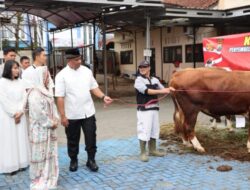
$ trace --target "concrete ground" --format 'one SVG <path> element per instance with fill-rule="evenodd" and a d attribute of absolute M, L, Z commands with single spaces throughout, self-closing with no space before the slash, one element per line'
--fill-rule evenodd
<path fill-rule="evenodd" d="M 138 141 L 135 137 L 122 139 L 111 139 L 98 142 L 98 146 L 97 161 L 100 168 L 97 173 L 90 172 L 85 166 L 86 158 L 84 151 L 84 146 L 81 146 L 81 152 L 79 156 L 79 168 L 77 172 L 69 172 L 68 169 L 69 160 L 67 154 L 67 150 L 65 146 L 59 147 L 59 156 L 60 174 L 58 184 L 58 190 L 146 190 L 248 190 L 250 186 L 250 176 L 249 172 L 250 162 L 226 161 L 217 157 L 205 156 L 190 154 L 179 154 L 167 153 L 167 155 L 161 158 L 151 157 L 148 163 L 141 162 L 138 158 Z M 24 190 L 29 189 L 29 176 L 28 171 L 23 171 L 14 176 L 0 175 L 0 190 Z M 220 172 L 215 169 L 222 165 L 230 165 L 233 169 L 228 172 Z"/>

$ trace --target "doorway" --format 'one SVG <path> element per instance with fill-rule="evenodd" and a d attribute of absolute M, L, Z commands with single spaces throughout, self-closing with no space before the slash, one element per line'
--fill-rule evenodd
<path fill-rule="evenodd" d="M 156 75 L 155 60 L 155 48 L 151 48 L 151 52 L 152 52 L 150 59 L 150 68 L 151 66 L 150 74 L 151 76 L 155 76 Z"/>

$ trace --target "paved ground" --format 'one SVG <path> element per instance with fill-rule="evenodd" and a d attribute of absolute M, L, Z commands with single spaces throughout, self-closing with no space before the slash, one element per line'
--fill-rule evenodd
<path fill-rule="evenodd" d="M 172 189 L 181 190 L 209 190 L 213 189 L 224 190 L 239 190 L 250 189 L 250 162 L 226 161 L 216 157 L 194 155 L 192 154 L 178 154 L 168 153 L 164 158 L 158 158 L 150 157 L 150 162 L 144 163 L 138 160 L 138 155 L 139 149 L 138 142 L 135 136 L 136 132 L 136 112 L 134 107 L 129 107 L 116 103 L 108 108 L 104 108 L 100 102 L 96 102 L 98 131 L 98 150 L 97 159 L 100 169 L 98 173 L 89 172 L 85 165 L 86 159 L 86 155 L 83 144 L 80 151 L 79 162 L 80 166 L 78 171 L 73 173 L 68 171 L 69 160 L 67 154 L 64 131 L 62 127 L 58 129 L 60 146 L 59 149 L 59 163 L 60 165 L 59 190 L 93 190 L 125 189 L 129 190 L 136 189 L 164 189 L 168 190 Z M 14 176 L 0 175 L 0 190 L 26 190 L 29 186 L 29 182 L 28 171 L 23 171 Z M 170 99 L 166 98 L 161 104 L 160 119 L 160 123 L 165 123 L 172 122 L 172 118 L 173 108 Z M 232 166 L 233 170 L 226 172 L 220 172 L 216 171 L 217 167 L 224 164 Z M 203 124 L 208 124 L 208 116 L 200 115 L 198 121 Z M 131 102 L 134 102 L 135 98 L 125 98 Z"/>
<path fill-rule="evenodd" d="M 191 154 L 180 155 L 174 154 L 168 154 L 162 158 L 158 158 L 150 157 L 149 163 L 143 163 L 138 160 L 138 143 L 136 138 L 116 139 L 112 139 L 99 142 L 97 160 L 101 170 L 97 173 L 89 172 L 85 166 L 86 158 L 83 145 L 81 148 L 80 161 L 80 167 L 78 171 L 73 173 L 68 171 L 68 164 L 69 160 L 67 156 L 65 146 L 59 147 L 60 155 L 60 165 L 59 190 L 104 190 L 115 189 L 119 190 L 146 189 L 187 190 L 209 190 L 213 189 L 224 190 L 237 190 L 249 189 L 250 185 L 250 175 L 249 173 L 250 163 L 244 163 L 236 161 L 225 161 L 217 157 L 199 156 Z M 28 175 L 28 171 L 18 173 L 16 176 L 10 177 L 11 176 L 0 175 L 0 190 L 23 190 L 28 189 L 29 185 Z M 220 172 L 216 171 L 217 166 L 225 164 L 232 166 L 234 170 L 227 172 Z"/>

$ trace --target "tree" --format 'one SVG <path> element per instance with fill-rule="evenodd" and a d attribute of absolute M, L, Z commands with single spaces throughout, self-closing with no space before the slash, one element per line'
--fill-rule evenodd
<path fill-rule="evenodd" d="M 3 39 L 2 43 L 2 47 L 3 49 L 9 47 L 10 45 L 10 43 L 8 39 Z"/>
<path fill-rule="evenodd" d="M 16 38 L 15 45 L 15 49 L 18 50 L 19 48 L 19 37 L 20 39 L 19 34 L 21 22 L 23 21 L 22 13 L 21 12 L 17 12 L 16 14 L 16 18 L 15 33 L 15 40 Z"/>

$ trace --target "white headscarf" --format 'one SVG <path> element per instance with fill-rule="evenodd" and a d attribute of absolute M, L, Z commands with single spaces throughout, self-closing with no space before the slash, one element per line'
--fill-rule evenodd
<path fill-rule="evenodd" d="M 53 88 L 54 86 L 52 80 L 49 79 L 51 79 L 50 74 L 48 70 L 47 66 L 40 66 L 36 68 L 36 71 L 39 78 L 39 84 L 35 87 L 37 88 L 45 95 L 49 97 L 53 97 Z M 46 80 L 48 84 L 47 85 L 46 87 Z"/>

